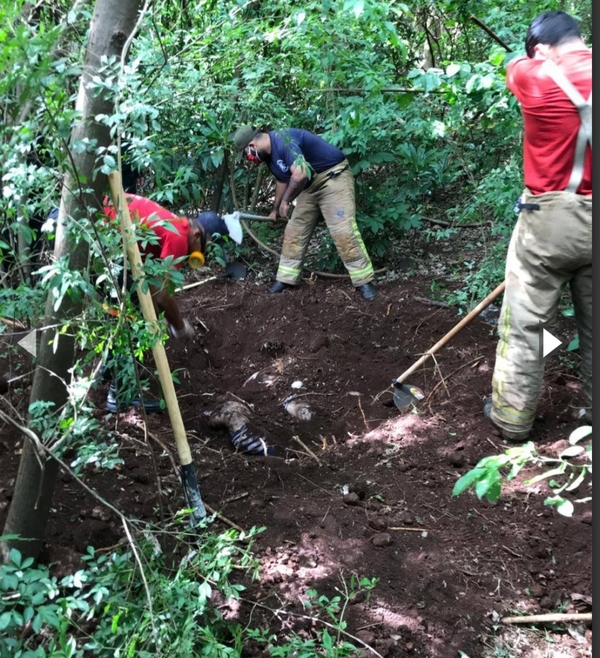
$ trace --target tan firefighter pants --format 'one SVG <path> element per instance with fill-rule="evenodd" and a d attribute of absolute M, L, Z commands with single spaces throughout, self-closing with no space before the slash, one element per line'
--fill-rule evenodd
<path fill-rule="evenodd" d="M 276 280 L 296 286 L 300 279 L 305 255 L 311 236 L 317 223 L 323 216 L 339 254 L 350 276 L 353 285 L 357 287 L 369 282 L 374 278 L 374 270 L 356 223 L 355 206 L 354 177 L 346 160 L 328 170 L 314 176 L 310 187 L 299 195 L 295 208 L 285 230 L 281 255 Z M 335 174 L 346 167 L 345 171 Z"/>
<path fill-rule="evenodd" d="M 547 323 L 550 329 L 556 324 L 560 297 L 566 285 L 569 284 L 580 342 L 581 372 L 589 419 L 591 423 L 592 402 L 592 198 L 567 192 L 552 192 L 534 196 L 526 189 L 523 202 L 540 204 L 540 210 L 522 210 L 514 230 L 508 252 L 505 277 L 506 287 L 499 324 L 499 337 L 493 381 L 493 399 L 492 418 L 497 425 L 508 431 L 529 431 L 534 420 L 545 364 L 540 362 L 539 345 L 539 322 Z"/>

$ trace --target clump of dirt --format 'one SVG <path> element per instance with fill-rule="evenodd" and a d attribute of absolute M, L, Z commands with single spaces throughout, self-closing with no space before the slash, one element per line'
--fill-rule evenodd
<path fill-rule="evenodd" d="M 249 584 L 247 597 L 259 599 L 265 607 L 304 613 L 300 601 L 310 587 L 332 597 L 353 575 L 379 579 L 369 599 L 359 596 L 349 605 L 347 631 L 385 656 L 484 656 L 493 654 L 491 639 L 500 618 L 510 611 L 537 612 L 574 607 L 572 595 L 591 595 L 591 506 L 578 506 L 575 519 L 565 519 L 543 504 L 545 490 L 526 491 L 519 480 L 495 505 L 478 501 L 471 493 L 451 498 L 453 483 L 484 456 L 502 452 L 507 446 L 481 415 L 483 398 L 490 393 L 496 343 L 495 328 L 478 318 L 466 328 L 431 362 L 410 379 L 427 394 L 421 408 L 399 412 L 391 402 L 390 383 L 460 320 L 453 309 L 433 307 L 414 299 L 427 297 L 428 280 L 380 280 L 379 296 L 366 303 L 345 280 L 316 279 L 274 296 L 253 273 L 244 281 L 216 280 L 180 294 L 179 302 L 196 329 L 195 341 L 167 343 L 170 366 L 179 373 L 178 398 L 206 503 L 243 528 L 266 526 L 255 545 L 263 567 L 260 580 Z M 134 411 L 118 416 L 125 466 L 110 472 L 89 473 L 89 484 L 126 513 L 153 519 L 159 506 L 173 513 L 181 504 L 168 414 L 149 416 L 150 444 L 143 443 L 138 414 Z M 97 502 L 85 494 L 69 476 L 61 476 L 47 535 L 48 551 L 57 556 L 60 545 L 82 552 L 88 542 L 99 548 L 118 542 L 121 530 L 117 520 L 100 514 Z M 556 356 L 549 361 L 533 439 L 542 446 L 566 439 L 577 423 L 576 410 L 582 403 L 582 390 L 571 370 Z M 252 410 L 252 422 L 277 448 L 272 456 L 250 456 L 234 452 L 228 430 L 210 422 L 210 414 L 226 400 L 235 400 Z M 10 499 L 23 438 L 5 427 L 0 442 L 4 476 L 0 494 L 2 522 Z M 591 656 L 589 645 L 580 645 L 569 635 L 556 633 L 556 642 L 573 656 Z M 262 608 L 253 612 L 253 623 L 265 628 L 280 629 L 281 616 Z M 149 453 L 153 450 L 164 495 L 160 500 Z M 297 630 L 308 629 L 306 619 L 291 616 L 285 621 Z M 93 393 L 101 405 L 103 389 Z M 248 646 L 247 656 L 262 654 Z M 291 413 L 300 406 L 311 413 Z"/>

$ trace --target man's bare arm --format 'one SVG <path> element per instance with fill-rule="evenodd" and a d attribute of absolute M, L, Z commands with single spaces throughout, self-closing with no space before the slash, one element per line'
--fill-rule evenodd
<path fill-rule="evenodd" d="M 288 186 L 286 182 L 280 181 L 276 181 L 275 197 L 273 205 L 273 210 L 269 216 L 275 219 L 279 210 L 279 207 L 284 194 Z"/>
<path fill-rule="evenodd" d="M 279 212 L 281 216 L 287 216 L 290 202 L 296 198 L 301 193 L 308 183 L 308 177 L 305 166 L 301 167 L 294 165 L 290 166 L 291 177 L 279 206 Z"/>

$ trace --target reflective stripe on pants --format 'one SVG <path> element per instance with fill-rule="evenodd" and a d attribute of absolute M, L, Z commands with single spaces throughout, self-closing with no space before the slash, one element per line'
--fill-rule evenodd
<path fill-rule="evenodd" d="M 300 194 L 291 218 L 286 226 L 277 277 L 278 281 L 294 285 L 299 281 L 308 244 L 318 221 L 324 218 L 340 257 L 350 276 L 353 285 L 357 287 L 369 282 L 374 278 L 373 267 L 356 224 L 355 207 L 354 177 L 349 167 L 337 176 L 330 177 L 329 173 L 341 170 L 348 165 L 346 160 L 327 171 L 315 175 L 309 188 Z"/>
<path fill-rule="evenodd" d="M 526 189 L 523 202 L 540 204 L 540 211 L 525 210 L 521 212 L 510 243 L 506 265 L 506 287 L 499 324 L 499 336 L 493 380 L 493 399 L 492 418 L 499 427 L 509 431 L 530 430 L 534 421 L 545 365 L 539 361 L 539 322 L 546 323 L 550 330 L 556 324 L 560 299 L 565 286 L 569 284 L 580 342 L 581 372 L 588 411 L 591 419 L 592 394 L 592 197 L 578 195 L 568 192 L 553 192 L 535 196 Z"/>

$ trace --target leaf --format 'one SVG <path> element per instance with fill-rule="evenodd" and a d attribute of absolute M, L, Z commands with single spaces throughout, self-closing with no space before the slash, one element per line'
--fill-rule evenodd
<path fill-rule="evenodd" d="M 18 549 L 14 548 L 12 548 L 9 552 L 10 560 L 18 567 L 20 567 L 22 558 L 21 553 Z"/>
<path fill-rule="evenodd" d="M 574 506 L 572 502 L 567 500 L 563 500 L 557 507 L 557 512 L 564 516 L 568 517 L 572 517 L 574 510 Z"/>
<path fill-rule="evenodd" d="M 453 488 L 452 495 L 453 497 L 459 495 L 465 491 L 474 483 L 484 477 L 487 471 L 484 469 L 476 467 L 465 474 L 456 482 Z"/>
<path fill-rule="evenodd" d="M 499 489 L 498 485 L 500 478 L 498 471 L 494 470 L 489 470 L 485 477 L 479 480 L 475 486 L 475 490 L 476 494 L 480 500 L 487 495 L 491 502 L 494 502 L 499 497 L 501 486 Z"/>
<path fill-rule="evenodd" d="M 446 68 L 446 73 L 447 77 L 452 77 L 458 73 L 461 69 L 461 65 L 460 64 L 452 63 Z"/>
<path fill-rule="evenodd" d="M 12 616 L 11 612 L 6 612 L 0 615 L 0 631 L 1 631 L 7 628 L 11 622 Z"/>
<path fill-rule="evenodd" d="M 526 487 L 546 479 L 554 476 L 563 474 L 567 465 L 564 461 L 559 467 L 550 470 L 537 476 L 536 476 L 525 482 Z"/>
<path fill-rule="evenodd" d="M 569 436 L 569 443 L 574 445 L 584 438 L 592 434 L 592 426 L 585 425 L 575 429 Z"/>
<path fill-rule="evenodd" d="M 557 512 L 564 516 L 570 517 L 573 515 L 574 507 L 573 503 L 559 496 L 555 496 L 545 500 L 543 505 L 552 506 L 556 506 Z"/>
<path fill-rule="evenodd" d="M 569 345 L 567 346 L 567 350 L 570 351 L 575 351 L 579 349 L 579 335 L 576 335 L 574 339 L 570 341 Z"/>
<path fill-rule="evenodd" d="M 559 456 L 561 458 L 569 457 L 573 457 L 583 453 L 585 450 L 584 446 L 572 445 L 561 452 Z"/>
<path fill-rule="evenodd" d="M 333 647 L 333 643 L 331 635 L 330 635 L 326 629 L 323 632 L 322 637 L 322 641 L 323 647 L 327 650 L 325 651 L 331 652 Z"/>

